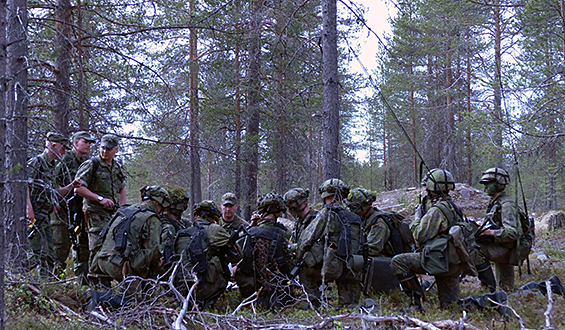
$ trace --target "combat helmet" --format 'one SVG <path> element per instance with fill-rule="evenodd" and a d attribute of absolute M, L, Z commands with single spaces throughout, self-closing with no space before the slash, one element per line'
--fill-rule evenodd
<path fill-rule="evenodd" d="M 319 195 L 320 193 L 322 200 L 330 196 L 335 195 L 341 200 L 347 197 L 351 188 L 341 180 L 333 178 L 325 181 L 322 184 L 318 189 Z"/>
<path fill-rule="evenodd" d="M 209 216 L 215 219 L 219 219 L 221 215 L 221 213 L 213 200 L 205 200 L 196 204 L 194 207 L 194 214 L 198 216 Z"/>
<path fill-rule="evenodd" d="M 168 192 L 163 187 L 156 185 L 152 186 L 146 186 L 141 188 L 140 190 L 142 201 L 150 200 L 150 199 L 158 203 L 163 206 L 164 209 L 170 207 L 171 203 L 170 197 Z"/>
<path fill-rule="evenodd" d="M 292 188 L 284 194 L 283 198 L 285 203 L 288 208 L 297 209 L 305 202 L 308 200 L 309 194 L 309 190 L 307 189 L 305 190 L 301 188 Z"/>
<path fill-rule="evenodd" d="M 372 207 L 373 202 L 376 200 L 376 193 L 372 191 L 361 188 L 357 188 L 350 191 L 346 203 L 351 211 L 360 213 Z"/>
<path fill-rule="evenodd" d="M 454 190 L 455 186 L 454 180 L 452 175 L 449 171 L 441 169 L 436 168 L 429 171 L 423 181 L 427 190 L 432 191 L 447 191 Z"/>
<path fill-rule="evenodd" d="M 166 209 L 170 210 L 175 211 L 180 214 L 188 208 L 189 204 L 190 196 L 188 192 L 183 188 L 179 186 L 167 185 L 166 188 L 170 193 L 171 205 Z"/>
<path fill-rule="evenodd" d="M 286 207 L 285 203 L 283 199 L 279 194 L 273 193 L 268 193 L 263 195 L 258 198 L 257 203 L 258 212 L 265 215 L 268 214 L 275 214 L 286 211 Z"/>
<path fill-rule="evenodd" d="M 496 182 L 503 185 L 506 185 L 510 183 L 510 179 L 509 175 L 504 169 L 496 167 L 492 168 L 489 168 L 483 173 L 481 178 L 479 182 L 480 184 L 484 184 L 488 182 Z"/>

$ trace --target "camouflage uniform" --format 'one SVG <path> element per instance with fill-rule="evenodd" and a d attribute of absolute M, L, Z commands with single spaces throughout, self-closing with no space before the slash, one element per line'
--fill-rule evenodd
<path fill-rule="evenodd" d="M 99 233 L 110 220 L 119 203 L 119 191 L 126 186 L 126 177 L 121 167 L 114 158 L 111 165 L 107 164 L 99 155 L 86 161 L 79 167 L 76 177 L 81 179 L 81 183 L 92 192 L 100 196 L 110 199 L 114 202 L 115 208 L 111 209 L 104 208 L 98 201 L 92 201 L 85 198 L 83 203 L 83 209 L 88 229 L 88 235 L 90 258 L 92 259 L 103 243 L 99 237 Z M 94 172 L 95 166 L 97 169 L 95 174 Z M 94 162 L 97 162 L 97 167 Z"/>
<path fill-rule="evenodd" d="M 514 200 L 509 196 L 502 191 L 495 199 L 491 199 L 486 212 L 491 216 L 493 221 L 500 228 L 494 230 L 494 237 L 483 236 L 479 236 L 477 243 L 481 246 L 475 262 L 478 265 L 482 265 L 492 260 L 495 264 L 496 276 L 499 287 L 506 291 L 513 291 L 515 274 L 511 260 L 517 244 L 517 239 L 523 234 L 518 219 L 518 208 Z"/>
<path fill-rule="evenodd" d="M 324 280 L 327 282 L 335 281 L 338 291 L 339 301 L 339 305 L 342 306 L 357 304 L 360 298 L 361 290 L 361 286 L 359 274 L 354 274 L 349 268 L 347 263 L 340 257 L 336 253 L 341 230 L 340 220 L 336 213 L 332 211 L 332 208 L 341 208 L 345 210 L 343 203 L 339 202 L 325 205 L 315 218 L 304 230 L 300 235 L 298 243 L 297 254 L 297 263 L 304 262 L 308 267 L 320 269 L 320 272 L 316 274 L 310 274 L 312 278 L 317 275 L 317 282 Z M 351 251 L 352 255 L 361 251 Z M 355 216 L 360 217 L 348 211 L 345 211 Z"/>
<path fill-rule="evenodd" d="M 239 286 L 242 297 L 247 297 L 261 289 L 257 302 L 264 307 L 284 306 L 291 296 L 290 289 L 288 282 L 288 276 L 292 268 L 290 252 L 288 248 L 288 230 L 284 225 L 277 223 L 275 219 L 262 217 L 257 226 L 250 226 L 249 231 L 252 236 L 246 239 L 254 241 L 254 245 L 248 246 L 248 250 L 244 251 L 243 259 L 236 271 L 236 279 Z M 258 234 L 262 230 L 270 232 L 276 236 L 276 249 L 272 252 L 272 240 Z M 247 244 L 253 244 L 249 240 Z"/>
<path fill-rule="evenodd" d="M 60 271 L 66 269 L 66 260 L 69 254 L 71 246 L 71 235 L 76 237 L 73 250 L 74 274 L 78 276 L 87 275 L 89 254 L 88 247 L 88 238 L 84 221 L 84 213 L 82 210 L 83 198 L 74 194 L 71 189 L 64 198 L 63 202 L 69 201 L 61 205 L 61 208 L 57 214 L 53 213 L 51 217 L 51 223 L 53 230 L 53 240 L 56 258 L 57 263 Z M 68 185 L 75 177 L 78 169 L 83 162 L 89 158 L 85 155 L 80 159 L 74 150 L 70 150 L 62 157 L 61 162 L 55 167 L 55 176 L 57 184 L 62 187 Z M 79 232 L 69 232 L 77 228 Z"/>
<path fill-rule="evenodd" d="M 387 224 L 378 211 L 371 207 L 363 219 L 363 226 L 366 237 L 365 241 L 367 245 L 369 256 L 382 256 L 392 258 L 395 254 L 394 250 L 389 241 L 391 233 Z"/>
<path fill-rule="evenodd" d="M 56 164 L 56 160 L 49 160 L 46 150 L 43 153 L 34 157 L 28 161 L 27 167 L 28 175 L 32 183 L 28 183 L 28 187 L 35 217 L 35 222 L 29 227 L 28 240 L 31 251 L 29 258 L 31 268 L 38 266 L 40 275 L 44 277 L 52 275 L 55 259 L 52 229 L 50 222 L 50 216 L 53 212 L 54 206 L 57 200 L 57 188 L 54 184 L 54 169 Z"/>
<path fill-rule="evenodd" d="M 239 230 L 242 224 L 245 228 L 249 227 L 249 223 L 240 217 L 236 214 L 235 213 L 233 221 L 229 222 L 224 220 L 221 216 L 218 221 L 218 224 L 228 231 L 231 235 L 234 231 Z"/>
<path fill-rule="evenodd" d="M 241 252 L 236 243 L 232 246 L 228 246 L 230 235 L 228 231 L 221 226 L 211 222 L 204 218 L 200 217 L 195 220 L 193 226 L 205 229 L 207 240 L 207 246 L 204 246 L 206 253 L 207 266 L 205 271 L 197 274 L 198 280 L 198 284 L 195 291 L 196 299 L 200 306 L 205 309 L 214 303 L 217 299 L 225 290 L 231 275 L 227 266 L 228 262 L 237 262 L 241 257 Z M 180 279 L 181 283 L 185 283 L 187 289 L 193 284 L 192 276 L 195 265 L 190 259 L 187 252 L 187 245 L 191 242 L 188 240 L 183 240 L 183 236 L 179 235 L 175 243 L 175 254 L 182 257 L 182 266 L 177 277 Z"/>
<path fill-rule="evenodd" d="M 124 276 L 134 275 L 144 278 L 155 278 L 159 271 L 161 255 L 159 251 L 161 232 L 161 226 L 159 218 L 157 214 L 157 207 L 154 201 L 145 201 L 141 204 L 136 204 L 126 207 L 132 209 L 139 209 L 140 211 L 135 214 L 130 226 L 128 237 L 128 244 L 133 246 L 128 255 L 123 255 L 115 250 L 114 230 L 120 222 L 121 217 L 114 218 L 115 220 L 110 226 L 101 248 L 95 256 L 91 268 L 91 273 L 95 275 L 101 275 L 110 277 L 116 281 L 121 282 Z"/>
<path fill-rule="evenodd" d="M 448 219 L 441 210 L 437 204 L 442 203 L 446 204 L 448 208 L 452 208 L 451 203 L 451 198 L 448 196 L 444 196 L 428 210 L 424 216 L 420 219 L 415 219 L 412 223 L 410 227 L 417 245 L 421 248 L 428 242 L 441 235 L 447 234 L 451 226 Z M 462 271 L 459 265 L 450 264 L 448 272 L 435 276 L 438 289 L 438 297 L 442 308 L 446 308 L 452 303 L 459 299 L 459 276 Z M 391 267 L 395 275 L 400 276 L 409 277 L 409 274 L 426 274 L 426 271 L 422 265 L 421 260 L 421 253 L 405 253 L 393 257 Z"/>

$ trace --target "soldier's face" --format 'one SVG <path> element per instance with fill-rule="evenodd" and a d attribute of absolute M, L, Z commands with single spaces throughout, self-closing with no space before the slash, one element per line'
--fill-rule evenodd
<path fill-rule="evenodd" d="M 222 218 L 225 220 L 232 220 L 238 207 L 238 204 L 222 204 L 221 206 L 222 214 Z"/>
<path fill-rule="evenodd" d="M 66 151 L 66 147 L 60 143 L 52 143 L 51 148 L 51 149 L 53 153 L 57 158 L 61 158 L 65 153 Z"/>
<path fill-rule="evenodd" d="M 495 182 L 492 181 L 484 183 L 484 190 L 488 196 L 494 196 L 496 193 L 496 187 Z"/>
<path fill-rule="evenodd" d="M 78 153 L 76 154 L 81 154 L 81 156 L 89 153 L 90 151 L 91 146 L 92 142 L 90 141 L 85 140 L 84 138 L 80 138 L 80 139 L 74 141 L 73 143 L 75 150 Z"/>
<path fill-rule="evenodd" d="M 118 146 L 114 147 L 115 148 L 108 149 L 104 147 L 101 146 L 100 149 L 100 156 L 104 161 L 108 162 L 112 160 L 118 150 Z"/>

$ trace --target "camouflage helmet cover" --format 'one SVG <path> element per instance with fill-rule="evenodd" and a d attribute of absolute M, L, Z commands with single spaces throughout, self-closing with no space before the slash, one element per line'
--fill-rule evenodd
<path fill-rule="evenodd" d="M 455 186 L 454 180 L 452 175 L 449 171 L 441 169 L 436 168 L 429 171 L 423 181 L 427 190 L 432 191 L 447 191 L 454 190 Z"/>
<path fill-rule="evenodd" d="M 322 184 L 318 189 L 319 194 L 320 194 L 322 199 L 334 195 L 338 195 L 340 199 L 344 199 L 349 195 L 350 187 L 341 180 L 333 178 L 325 181 Z"/>
<path fill-rule="evenodd" d="M 168 208 L 171 204 L 171 199 L 170 201 L 169 193 L 163 187 L 156 185 L 151 186 L 145 186 L 140 189 L 141 195 L 143 201 L 151 199 L 163 206 L 164 208 Z"/>
<path fill-rule="evenodd" d="M 221 213 L 217 206 L 215 202 L 211 200 L 205 200 L 196 204 L 194 207 L 194 211 L 195 215 L 200 216 L 204 216 L 208 215 L 215 219 L 219 219 L 221 215 Z"/>
<path fill-rule="evenodd" d="M 309 194 L 309 190 L 307 189 L 305 190 L 301 188 L 292 188 L 284 194 L 283 198 L 285 203 L 287 207 L 295 209 L 298 209 L 302 204 L 308 200 Z"/>
<path fill-rule="evenodd" d="M 188 192 L 183 188 L 179 186 L 171 185 L 166 185 L 166 190 L 170 192 L 171 205 L 167 208 L 173 210 L 183 212 L 188 208 L 189 204 L 190 196 Z"/>
<path fill-rule="evenodd" d="M 483 173 L 481 178 L 479 182 L 480 184 L 484 184 L 488 182 L 496 182 L 503 185 L 506 185 L 510 183 L 510 180 L 509 175 L 504 169 L 495 167 L 494 168 L 490 168 L 488 169 Z"/>
<path fill-rule="evenodd" d="M 286 211 L 286 207 L 285 203 L 283 199 L 279 194 L 273 193 L 267 193 L 267 194 L 260 196 L 257 201 L 257 206 L 259 214 L 274 214 Z"/>
<path fill-rule="evenodd" d="M 352 211 L 357 212 L 362 212 L 370 208 L 376 199 L 376 193 L 372 191 L 361 188 L 357 188 L 350 191 L 346 201 L 347 205 Z"/>

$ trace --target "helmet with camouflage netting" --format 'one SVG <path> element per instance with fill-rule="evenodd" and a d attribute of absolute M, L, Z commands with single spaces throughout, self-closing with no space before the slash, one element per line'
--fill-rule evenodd
<path fill-rule="evenodd" d="M 307 188 L 306 190 L 301 188 L 292 188 L 284 194 L 283 198 L 285 203 L 288 208 L 297 209 L 305 202 L 307 202 L 309 195 L 309 191 Z"/>
<path fill-rule="evenodd" d="M 170 193 L 171 205 L 166 209 L 176 211 L 176 213 L 182 213 L 188 208 L 189 204 L 190 196 L 188 192 L 183 188 L 179 186 L 172 185 L 168 185 L 164 188 Z"/>
<path fill-rule="evenodd" d="M 167 190 L 157 185 L 151 186 L 145 186 L 140 189 L 142 201 L 150 200 L 150 199 L 160 204 L 165 208 L 169 207 L 171 202 L 169 194 Z"/>
<path fill-rule="evenodd" d="M 503 185 L 506 185 L 510 183 L 510 179 L 509 175 L 504 169 L 496 167 L 492 168 L 489 168 L 483 173 L 481 178 L 479 182 L 480 184 L 484 184 L 490 182 L 496 182 Z"/>
<path fill-rule="evenodd" d="M 425 186 L 429 191 L 447 191 L 454 190 L 455 186 L 454 180 L 452 175 L 449 171 L 441 169 L 436 168 L 429 171 L 426 176 L 424 180 Z"/>
<path fill-rule="evenodd" d="M 325 181 L 322 184 L 318 189 L 319 194 L 320 194 L 322 199 L 334 195 L 340 200 L 344 199 L 349 195 L 350 187 L 341 180 L 333 178 Z"/>
<path fill-rule="evenodd" d="M 375 202 L 376 198 L 376 193 L 372 191 L 361 188 L 352 189 L 347 198 L 346 203 L 350 210 L 354 212 L 362 212 L 372 207 L 373 202 Z"/>
<path fill-rule="evenodd" d="M 220 210 L 219 210 L 214 201 L 210 200 L 205 200 L 196 204 L 194 207 L 194 211 L 195 215 L 200 216 L 209 216 L 217 220 L 218 219 L 220 218 L 221 214 Z"/>
<path fill-rule="evenodd" d="M 257 206 L 259 214 L 275 214 L 286 211 L 286 207 L 285 203 L 283 199 L 279 194 L 273 193 L 267 193 L 267 194 L 260 196 L 257 201 Z"/>

